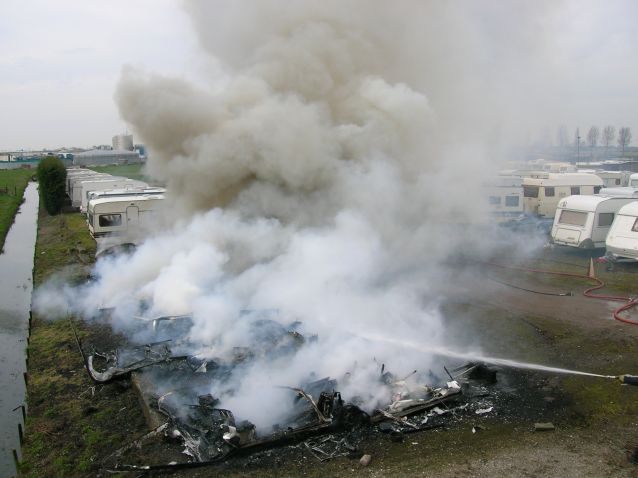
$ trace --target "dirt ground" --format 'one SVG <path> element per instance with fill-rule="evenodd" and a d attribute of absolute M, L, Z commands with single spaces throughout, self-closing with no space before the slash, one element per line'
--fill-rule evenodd
<path fill-rule="evenodd" d="M 173 476 L 208 476 L 219 471 L 228 476 L 436 476 L 441 478 L 510 476 L 517 477 L 557 476 L 564 477 L 638 476 L 638 467 L 631 462 L 638 443 L 638 387 L 623 386 L 615 380 L 551 373 L 505 369 L 500 374 L 507 380 L 516 379 L 515 394 L 507 401 L 496 406 L 496 412 L 489 417 L 456 416 L 447 421 L 444 429 L 412 435 L 402 443 L 391 443 L 385 435 L 372 434 L 360 443 L 360 452 L 372 454 L 372 463 L 364 468 L 354 459 L 343 457 L 322 464 L 311 456 L 283 452 L 236 461 L 213 469 L 182 471 Z M 473 347 L 479 342 L 485 355 L 500 357 L 608 375 L 638 372 L 638 327 L 612 320 L 612 312 L 620 303 L 583 297 L 582 292 L 588 285 L 588 280 L 541 275 L 480 264 L 452 269 L 450 280 L 440 283 L 455 284 L 455 295 L 446 287 L 442 310 L 448 322 L 447 332 L 462 347 L 463 340 Z M 544 255 L 548 263 L 538 258 L 529 266 L 585 274 L 589 258 L 550 251 Z M 605 264 L 596 264 L 596 271 L 610 284 L 606 291 L 622 295 L 638 271 L 636 267 L 617 267 L 615 272 L 607 272 Z M 535 422 L 552 422 L 555 431 L 534 432 Z M 478 424 L 483 428 L 478 434 L 470 431 Z M 573 293 L 566 296 L 543 295 L 567 292 Z M 474 332 L 463 338 L 467 329 Z"/>

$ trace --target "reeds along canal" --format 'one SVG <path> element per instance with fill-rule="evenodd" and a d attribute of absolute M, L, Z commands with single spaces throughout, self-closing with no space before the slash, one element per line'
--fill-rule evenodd
<path fill-rule="evenodd" d="M 13 450 L 20 454 L 19 426 L 24 429 L 22 407 L 26 402 L 25 377 L 32 289 L 32 278 L 34 262 L 34 252 L 37 230 L 37 219 L 39 202 L 37 184 L 29 183 L 24 194 L 24 201 L 21 205 L 6 239 L 3 252 L 0 256 L 0 446 L 0 476 L 16 476 Z"/>

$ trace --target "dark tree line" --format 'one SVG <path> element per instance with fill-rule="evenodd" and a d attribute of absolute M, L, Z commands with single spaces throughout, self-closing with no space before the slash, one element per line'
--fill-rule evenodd
<path fill-rule="evenodd" d="M 61 210 L 65 199 L 66 169 L 63 163 L 59 158 L 52 156 L 48 156 L 40 161 L 37 170 L 37 176 L 39 184 L 39 189 L 43 204 L 47 212 L 51 215 L 58 214 Z"/>

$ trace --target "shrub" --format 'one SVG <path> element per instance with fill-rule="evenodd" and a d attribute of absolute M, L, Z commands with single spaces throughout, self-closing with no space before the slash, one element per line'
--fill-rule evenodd
<path fill-rule="evenodd" d="M 48 156 L 40 161 L 37 170 L 40 194 L 45 208 L 50 215 L 54 215 L 59 213 L 64 202 L 65 196 L 66 170 L 64 165 L 59 158 L 52 156 Z"/>

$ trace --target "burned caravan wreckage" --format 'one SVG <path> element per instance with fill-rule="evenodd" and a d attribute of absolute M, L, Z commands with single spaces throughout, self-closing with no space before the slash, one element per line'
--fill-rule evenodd
<path fill-rule="evenodd" d="M 401 440 L 403 435 L 441 427 L 435 418 L 456 409 L 465 409 L 468 404 L 458 406 L 470 381 L 495 382 L 495 371 L 482 364 L 469 364 L 447 373 L 449 380 L 439 387 L 418 384 L 417 370 L 402 378 L 390 373 L 383 364 L 379 364 L 378 386 L 386 391 L 387 400 L 376 408 L 366 411 L 362 409 L 360 397 L 343 398 L 338 388 L 352 377 L 346 376 L 339 380 L 328 377 L 317 379 L 310 374 L 307 382 L 297 385 L 273 384 L 273 386 L 290 391 L 289 401 L 281 404 L 286 411 L 285 418 L 268 433 L 264 433 L 247 420 L 237 420 L 232 411 L 222 407 L 220 399 L 209 392 L 213 383 L 232 388 L 231 377 L 253 361 L 271 355 L 291 354 L 306 344 L 317 340 L 317 336 L 304 336 L 296 330 L 298 322 L 286 327 L 271 319 L 260 319 L 250 322 L 256 338 L 248 347 L 234 347 L 231 357 L 210 359 L 184 353 L 188 349 L 180 339 L 169 339 L 102 352 L 92 350 L 78 342 L 88 374 L 96 383 L 104 383 L 134 374 L 141 386 L 138 392 L 156 419 L 148 438 L 161 434 L 183 446 L 183 453 L 190 457 L 190 461 L 153 465 L 125 465 L 119 462 L 109 465 L 114 470 L 146 470 L 204 466 L 208 464 L 219 463 L 231 457 L 251 454 L 273 448 L 301 443 L 320 461 L 344 455 L 352 456 L 358 453 L 355 441 L 344 436 L 339 440 L 332 439 L 336 434 L 371 428 L 389 434 L 391 440 Z M 142 319 L 159 339 L 169 329 L 173 338 L 176 330 L 182 332 L 190 327 L 190 315 Z M 321 446 L 309 445 L 316 436 L 326 436 Z M 329 452 L 324 449 L 330 442 L 337 443 L 336 448 Z M 111 456 L 121 457 L 123 449 Z M 417 421 L 407 419 L 417 414 Z"/>

